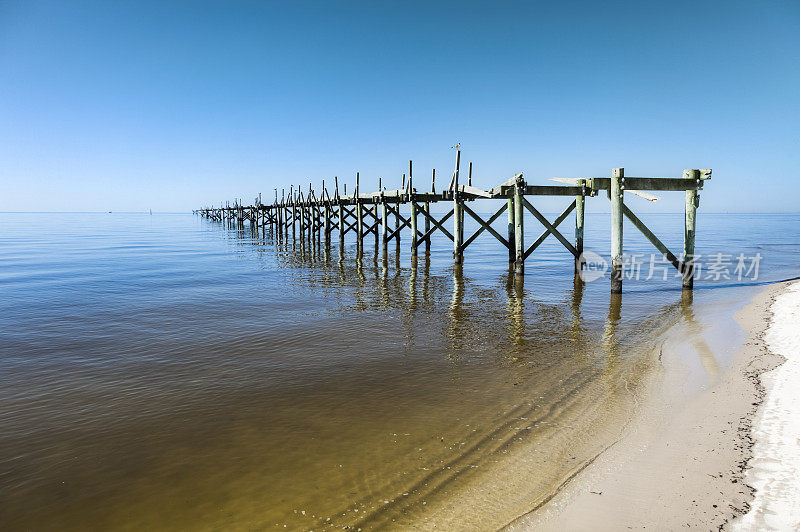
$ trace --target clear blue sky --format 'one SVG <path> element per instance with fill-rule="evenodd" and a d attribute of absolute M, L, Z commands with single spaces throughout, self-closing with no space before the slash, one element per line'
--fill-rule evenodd
<path fill-rule="evenodd" d="M 432 166 L 446 183 L 453 166 L 452 144 L 461 141 L 464 159 L 475 163 L 475 185 L 490 187 L 520 171 L 534 184 L 555 176 L 608 175 L 612 167 L 624 166 L 628 175 L 679 176 L 683 168 L 714 168 L 701 208 L 707 211 L 799 211 L 796 190 L 800 157 L 800 2 L 613 2 L 332 2 L 72 1 L 0 0 L 0 210 L 184 210 L 234 197 L 272 196 L 274 187 L 338 177 L 352 183 L 360 170 L 364 189 L 376 187 L 379 174 L 393 187 L 412 158 L 419 188 L 427 184 Z M 652 208 L 672 210 L 681 200 Z"/>

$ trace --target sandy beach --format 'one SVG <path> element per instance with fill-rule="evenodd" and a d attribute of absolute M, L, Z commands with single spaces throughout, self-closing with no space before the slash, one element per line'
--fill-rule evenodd
<path fill-rule="evenodd" d="M 787 325 L 796 322 L 800 301 L 800 283 L 786 282 L 769 285 L 735 316 L 737 321 L 749 336 L 729 367 L 704 390 L 687 393 L 683 385 L 688 373 L 676 353 L 683 344 L 694 342 L 687 328 L 674 327 L 661 344 L 662 377 L 654 393 L 648 394 L 627 434 L 559 492 L 545 507 L 510 524 L 509 530 L 612 530 L 635 528 L 670 530 L 681 528 L 756 530 L 795 530 L 798 525 L 798 493 L 796 481 L 798 470 L 797 423 L 791 415 L 797 405 L 797 392 L 793 390 L 798 373 L 798 360 L 785 361 L 798 344 L 798 332 Z"/>

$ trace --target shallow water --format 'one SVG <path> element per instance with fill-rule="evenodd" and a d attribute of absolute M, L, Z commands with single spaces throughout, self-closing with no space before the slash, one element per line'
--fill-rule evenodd
<path fill-rule="evenodd" d="M 575 284 L 570 255 L 551 237 L 528 260 L 524 283 L 507 275 L 507 252 L 485 233 L 466 251 L 463 272 L 453 268 L 449 240 L 434 240 L 431 255 L 412 262 L 404 239 L 399 257 L 393 244 L 386 262 L 373 256 L 371 242 L 360 262 L 350 238 L 340 260 L 336 237 L 330 254 L 277 244 L 273 235 L 241 230 L 186 214 L 0 214 L 0 524 L 9 529 L 164 528 L 289 528 L 419 526 L 496 528 L 543 501 L 561 482 L 618 437 L 634 403 L 635 393 L 653 371 L 653 337 L 670 325 L 682 320 L 695 348 L 684 354 L 695 386 L 703 386 L 727 365 L 740 338 L 731 316 L 765 282 L 800 275 L 797 215 L 700 215 L 697 253 L 763 254 L 758 279 L 699 280 L 692 301 L 682 298 L 679 279 L 626 281 L 623 300 L 610 300 L 608 279 Z M 681 249 L 683 215 L 642 217 L 671 248 Z M 605 255 L 608 246 L 608 216 L 588 214 L 585 247 Z M 626 253 L 650 254 L 649 244 L 626 225 Z M 528 243 L 540 232 L 529 222 Z"/>

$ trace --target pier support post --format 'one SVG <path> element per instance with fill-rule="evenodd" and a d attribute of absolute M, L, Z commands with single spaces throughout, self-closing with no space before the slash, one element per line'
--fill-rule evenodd
<path fill-rule="evenodd" d="M 340 258 L 344 248 L 344 211 L 340 195 L 339 194 L 338 181 L 338 177 L 335 176 L 335 180 L 334 197 L 337 204 L 338 210 L 338 224 L 339 248 Z"/>
<path fill-rule="evenodd" d="M 623 220 L 624 168 L 613 168 L 609 191 L 611 204 L 611 294 L 622 294 L 623 266 Z"/>
<path fill-rule="evenodd" d="M 361 204 L 359 197 L 360 187 L 360 176 L 357 171 L 356 180 L 356 186 L 354 196 L 356 210 L 357 226 L 357 252 L 360 256 L 363 251 L 363 222 Z"/>
<path fill-rule="evenodd" d="M 296 227 L 295 229 L 296 221 L 296 199 L 294 194 L 293 187 L 290 187 L 290 203 L 291 227 L 293 246 L 296 239 Z"/>
<path fill-rule="evenodd" d="M 693 290 L 694 270 L 695 235 L 696 225 L 696 212 L 699 205 L 699 195 L 697 190 L 685 190 L 685 225 L 683 265 L 684 263 L 682 287 L 687 290 Z M 700 170 L 694 169 L 688 169 L 683 172 L 683 179 L 699 181 L 700 177 Z"/>
<path fill-rule="evenodd" d="M 580 275 L 583 265 L 584 229 L 585 201 L 585 196 L 584 193 L 576 197 L 575 234 L 575 248 L 578 255 L 575 259 L 575 268 L 574 272 L 576 275 Z M 586 180 L 582 179 L 578 181 L 578 185 L 585 191 Z"/>
<path fill-rule="evenodd" d="M 412 234 L 411 239 L 411 253 L 412 257 L 417 257 L 417 247 L 418 243 L 417 238 L 417 229 L 418 225 L 417 214 L 417 205 L 413 198 L 413 194 L 410 205 L 410 210 L 411 230 Z"/>
<path fill-rule="evenodd" d="M 305 250 L 305 215 L 304 202 L 302 196 L 298 197 L 297 213 L 298 217 L 298 221 L 299 241 L 301 250 Z"/>
<path fill-rule="evenodd" d="M 317 245 L 319 251 L 323 244 L 325 230 L 324 221 L 324 212 L 320 208 L 318 200 L 315 200 L 314 213 L 315 218 L 316 222 L 316 229 Z"/>
<path fill-rule="evenodd" d="M 376 258 L 380 247 L 380 238 L 378 226 L 379 226 L 379 219 L 378 198 L 373 198 L 373 204 L 374 226 L 374 249 Z"/>
<path fill-rule="evenodd" d="M 286 189 L 282 187 L 281 192 L 281 231 L 283 239 L 284 245 L 289 238 L 289 208 L 286 204 Z"/>
<path fill-rule="evenodd" d="M 411 254 L 412 258 L 417 257 L 417 244 L 418 246 L 417 235 L 418 220 L 417 217 L 417 205 L 415 199 L 415 191 L 413 184 L 412 161 L 409 161 L 409 167 L 408 198 L 410 202 L 410 208 L 411 242 Z"/>
<path fill-rule="evenodd" d="M 320 200 L 323 205 L 323 223 L 324 247 L 326 251 L 330 248 L 330 202 L 329 202 L 324 180 L 322 182 L 322 189 L 320 195 Z"/>
<path fill-rule="evenodd" d="M 331 230 L 330 221 L 330 207 L 327 200 L 324 205 L 324 245 L 326 249 L 330 249 L 330 234 Z"/>
<path fill-rule="evenodd" d="M 275 235 L 278 242 L 282 242 L 283 232 L 282 207 L 280 202 L 276 199 L 274 214 L 276 222 L 276 230 Z"/>
<path fill-rule="evenodd" d="M 394 218 L 395 239 L 396 247 L 396 260 L 399 261 L 400 253 L 400 238 L 401 234 L 400 225 L 400 211 L 402 203 L 398 197 L 398 202 L 394 204 L 396 211 Z M 403 184 L 405 184 L 405 175 L 403 175 Z"/>
<path fill-rule="evenodd" d="M 297 204 L 296 211 L 297 209 L 298 224 L 299 240 L 302 249 L 305 245 L 305 217 L 304 204 L 302 196 L 300 196 L 298 190 L 298 196 L 296 199 Z"/>
<path fill-rule="evenodd" d="M 431 228 L 430 216 L 431 212 L 430 207 L 430 202 L 425 201 L 424 206 L 424 210 L 427 216 L 425 216 L 424 223 L 425 234 L 428 235 L 425 240 L 425 249 L 426 255 L 430 254 L 431 242 L 431 238 L 429 233 Z M 434 168 L 432 171 L 431 188 L 430 193 L 435 195 L 435 174 L 436 172 Z"/>
<path fill-rule="evenodd" d="M 381 189 L 381 237 L 383 256 L 385 260 L 388 253 L 388 212 L 385 197 Z"/>
<path fill-rule="evenodd" d="M 508 198 L 507 203 L 507 207 L 508 225 L 507 229 L 508 243 L 508 252 L 509 268 L 513 268 L 516 260 L 515 243 L 515 230 L 514 213 L 515 207 L 514 196 Z"/>
<path fill-rule="evenodd" d="M 430 206 L 430 202 L 424 202 L 423 209 L 426 214 L 424 221 L 424 230 L 426 235 L 429 235 L 425 239 L 425 251 L 426 255 L 430 255 L 431 243 L 431 238 L 429 234 L 430 230 L 430 215 L 431 211 Z"/>
<path fill-rule="evenodd" d="M 514 191 L 514 223 L 515 269 L 515 274 L 524 275 L 524 254 L 525 250 L 524 243 L 524 229 L 523 216 L 524 208 L 522 195 L 525 184 L 522 175 L 520 174 L 516 177 Z"/>
<path fill-rule="evenodd" d="M 462 248 L 463 242 L 463 218 L 461 210 L 459 187 L 460 150 L 457 150 L 456 164 L 453 182 L 453 188 L 454 214 L 454 264 L 463 264 L 463 252 Z"/>

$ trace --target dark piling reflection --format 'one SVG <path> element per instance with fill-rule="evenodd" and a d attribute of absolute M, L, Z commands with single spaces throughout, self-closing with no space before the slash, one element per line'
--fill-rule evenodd
<path fill-rule="evenodd" d="M 714 355 L 712 350 L 705 339 L 703 326 L 699 323 L 695 317 L 693 299 L 694 296 L 692 290 L 683 290 L 681 297 L 681 314 L 686 325 L 686 330 L 692 344 L 700 359 L 701 364 L 712 382 L 716 381 L 720 375 L 720 366 Z"/>

